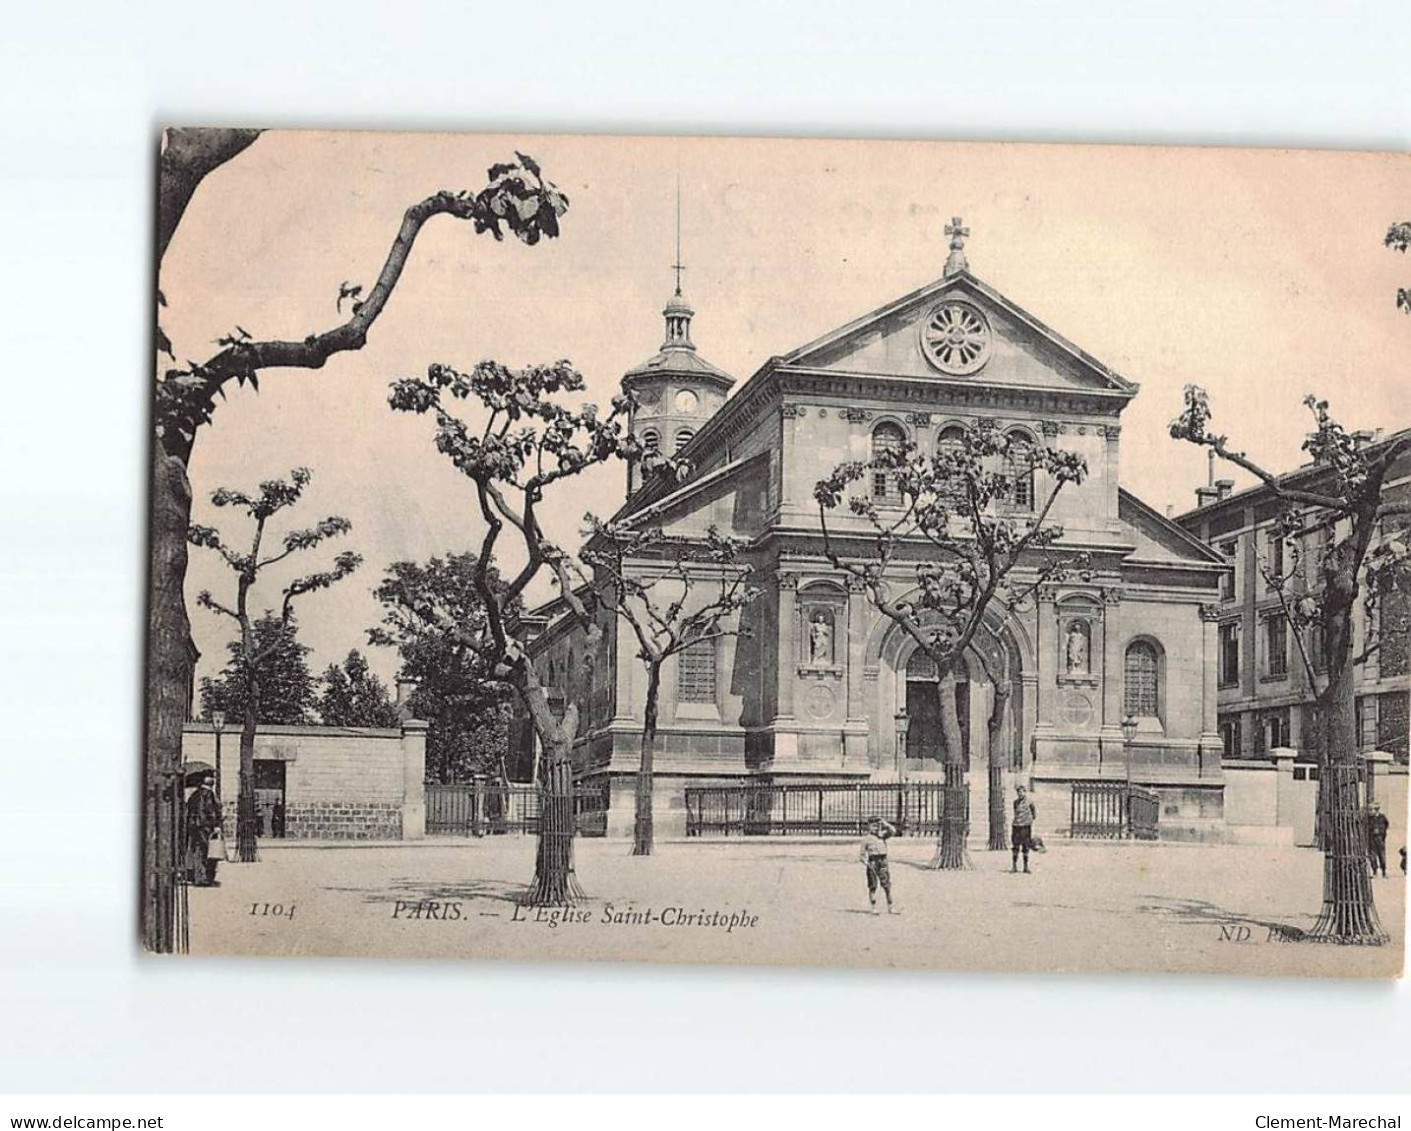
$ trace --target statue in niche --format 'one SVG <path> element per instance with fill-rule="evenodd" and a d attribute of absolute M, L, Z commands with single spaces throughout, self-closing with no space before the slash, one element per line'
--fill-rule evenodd
<path fill-rule="evenodd" d="M 814 615 L 809 627 L 809 661 L 811 665 L 824 666 L 831 664 L 833 660 L 833 628 L 830 615 L 825 611 L 819 610 Z"/>
<path fill-rule="evenodd" d="M 1083 622 L 1075 620 L 1070 623 L 1064 642 L 1064 662 L 1066 675 L 1085 675 L 1089 673 L 1089 643 L 1088 630 Z"/>

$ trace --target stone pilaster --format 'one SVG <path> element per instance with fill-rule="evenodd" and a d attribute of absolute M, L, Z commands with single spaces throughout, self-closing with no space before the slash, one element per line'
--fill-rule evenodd
<path fill-rule="evenodd" d="M 1057 671 L 1058 655 L 1057 624 L 1055 610 L 1055 589 L 1049 585 L 1041 585 L 1037 592 L 1037 615 L 1035 625 L 1035 649 L 1038 660 L 1038 679 L 1033 739 L 1039 744 L 1053 738 L 1056 733 L 1057 715 Z"/>
<path fill-rule="evenodd" d="M 1121 729 L 1123 715 L 1124 659 L 1121 650 L 1121 590 L 1114 586 L 1103 588 L 1104 608 L 1102 620 L 1102 710 L 1099 740 L 1099 763 L 1101 771 L 1125 773 L 1126 752 Z"/>
<path fill-rule="evenodd" d="M 778 624 L 777 702 L 775 725 L 786 722 L 792 724 L 795 716 L 794 695 L 798 664 L 797 653 L 797 622 L 796 599 L 798 579 L 796 574 L 780 572 L 777 577 Z"/>
<path fill-rule="evenodd" d="M 426 816 L 425 789 L 426 740 L 429 723 L 415 719 L 407 719 L 402 722 L 403 790 L 401 825 L 403 839 L 422 839 L 425 835 Z"/>
<path fill-rule="evenodd" d="M 1202 655 L 1202 702 L 1201 733 L 1199 741 L 1199 772 L 1202 777 L 1222 775 L 1221 762 L 1224 755 L 1223 742 L 1219 732 L 1218 715 L 1218 621 L 1221 608 L 1216 604 L 1204 604 L 1200 606 Z"/>

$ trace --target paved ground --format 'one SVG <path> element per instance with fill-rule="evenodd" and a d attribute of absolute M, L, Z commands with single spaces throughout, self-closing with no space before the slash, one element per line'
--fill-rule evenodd
<path fill-rule="evenodd" d="M 224 865 L 220 889 L 191 890 L 192 952 L 413 957 L 809 964 L 986 969 L 1227 971 L 1242 974 L 1394 975 L 1401 970 L 1405 928 L 1405 881 L 1398 870 L 1374 887 L 1381 919 L 1393 942 L 1384 948 L 1349 948 L 1281 941 L 1310 927 L 1319 907 L 1322 858 L 1310 850 L 1226 846 L 1057 844 L 1035 859 L 1034 875 L 1010 875 L 1008 855 L 975 850 L 972 871 L 929 872 L 930 843 L 893 841 L 892 869 L 899 916 L 868 914 L 863 872 L 853 844 L 786 840 L 667 843 L 652 858 L 632 858 L 624 841 L 578 841 L 578 874 L 588 897 L 572 922 L 518 907 L 517 898 L 533 869 L 534 840 L 506 836 L 470 843 L 375 847 L 275 847 L 256 865 Z"/>

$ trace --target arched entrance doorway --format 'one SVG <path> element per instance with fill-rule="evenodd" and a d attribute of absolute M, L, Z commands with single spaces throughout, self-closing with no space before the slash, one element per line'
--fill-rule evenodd
<path fill-rule="evenodd" d="M 908 721 L 904 767 L 911 772 L 940 772 L 945 760 L 945 746 L 940 714 L 940 689 L 937 683 L 935 662 L 918 647 L 911 654 L 905 665 L 905 706 Z M 962 759 L 966 769 L 970 767 L 970 682 L 968 669 L 959 673 L 954 691 L 962 738 Z"/>

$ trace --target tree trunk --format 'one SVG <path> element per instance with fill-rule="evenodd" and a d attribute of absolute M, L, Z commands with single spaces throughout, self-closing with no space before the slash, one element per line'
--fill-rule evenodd
<path fill-rule="evenodd" d="M 987 849 L 1004 851 L 1007 847 L 1006 810 L 1003 781 L 1003 772 L 1006 752 L 1001 748 L 1001 741 L 1004 717 L 1010 694 L 1010 687 L 997 681 L 994 685 L 994 702 L 987 724 L 988 782 L 988 817 L 989 831 Z"/>
<path fill-rule="evenodd" d="M 183 889 L 178 881 L 183 862 L 183 832 L 180 822 L 182 731 L 189 712 L 188 694 L 192 673 L 190 626 L 186 615 L 183 590 L 187 559 L 186 537 L 191 507 L 191 490 L 183 461 L 168 455 L 154 439 L 150 507 L 150 589 L 147 630 L 145 780 L 143 802 L 143 864 L 141 878 L 141 931 L 145 948 L 164 954 L 180 949 Z"/>
<path fill-rule="evenodd" d="M 563 733 L 563 727 L 548 741 L 541 740 L 546 764 L 541 775 L 541 811 L 534 880 L 524 900 L 526 905 L 546 907 L 570 906 L 584 897 L 576 879 L 573 863 L 573 842 L 575 830 L 574 795 L 571 756 L 572 735 Z"/>
<path fill-rule="evenodd" d="M 1359 758 L 1355 724 L 1354 664 L 1350 648 L 1339 648 L 1340 663 L 1318 705 L 1323 730 L 1318 802 L 1324 860 L 1323 907 L 1310 936 L 1315 940 L 1340 943 L 1380 945 L 1388 941 L 1375 910 L 1367 852 L 1366 823 L 1358 792 Z M 1347 623 L 1350 632 L 1350 607 Z"/>
<path fill-rule="evenodd" d="M 963 870 L 971 867 L 966 844 L 969 828 L 969 798 L 964 766 L 965 755 L 956 704 L 957 681 L 953 671 L 945 670 L 938 679 L 940 717 L 944 747 L 945 784 L 942 817 L 942 834 L 929 867 L 942 870 Z"/>
<path fill-rule="evenodd" d="M 258 719 L 259 685 L 254 673 L 254 661 L 247 660 L 250 673 L 247 689 L 246 704 L 240 740 L 239 765 L 239 784 L 237 804 L 237 861 L 244 863 L 256 862 L 258 858 L 257 821 L 254 788 L 254 753 Z"/>
<path fill-rule="evenodd" d="M 652 856 L 654 845 L 653 810 L 654 784 L 653 778 L 654 754 L 658 715 L 658 704 L 661 664 L 649 664 L 639 771 L 636 782 L 634 836 L 632 856 Z"/>

